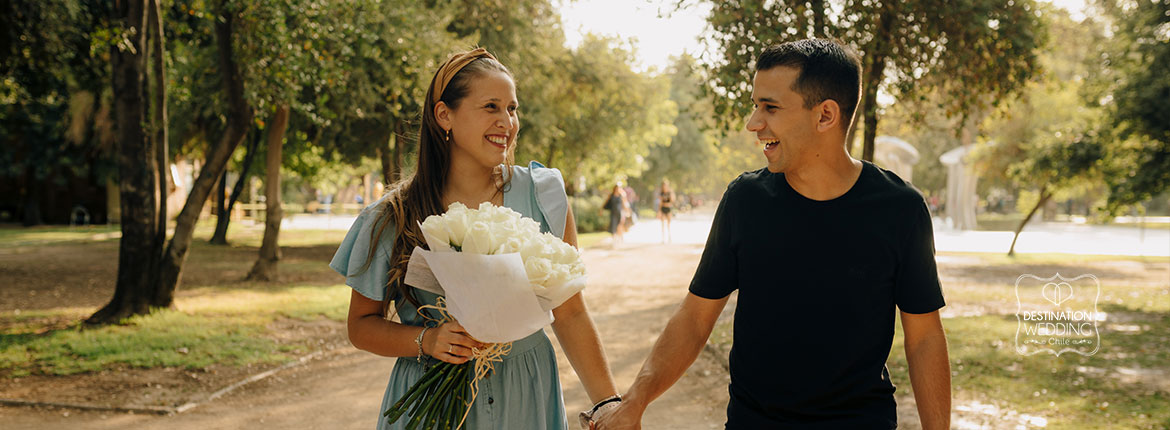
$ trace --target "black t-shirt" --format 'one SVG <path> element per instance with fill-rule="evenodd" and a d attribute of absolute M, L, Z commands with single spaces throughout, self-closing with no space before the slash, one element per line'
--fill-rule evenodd
<path fill-rule="evenodd" d="M 929 313 L 944 306 L 934 258 L 933 234 L 929 212 L 921 195 L 894 174 L 865 162 L 859 178 L 846 194 L 829 201 L 810 200 L 793 190 L 782 173 L 771 173 L 766 169 L 745 173 L 730 184 L 720 204 L 702 257 L 690 287 L 691 294 L 717 300 L 739 289 L 730 356 L 730 394 L 727 429 L 814 428 L 895 428 L 897 421 L 893 385 L 885 365 L 893 341 L 896 308 L 908 313 Z"/>

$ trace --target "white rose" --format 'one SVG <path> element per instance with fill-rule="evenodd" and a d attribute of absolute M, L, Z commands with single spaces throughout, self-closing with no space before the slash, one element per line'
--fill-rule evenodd
<path fill-rule="evenodd" d="M 545 250 L 548 248 L 547 244 L 538 237 L 534 237 L 526 241 L 519 251 L 521 254 L 521 258 L 526 261 L 535 258 L 547 258 L 547 255 L 551 253 L 550 250 Z"/>
<path fill-rule="evenodd" d="M 583 264 L 579 261 L 571 265 L 570 274 L 573 279 L 585 276 L 585 268 Z"/>
<path fill-rule="evenodd" d="M 548 259 L 542 258 L 530 258 L 524 260 L 526 273 L 530 282 L 537 284 L 544 285 L 553 269 L 552 264 Z"/>
<path fill-rule="evenodd" d="M 450 236 L 445 224 L 445 220 L 440 216 L 429 216 L 420 224 L 420 228 L 424 236 L 431 251 L 437 252 L 450 250 Z"/>
<path fill-rule="evenodd" d="M 492 232 L 489 224 L 482 221 L 476 221 L 470 225 L 463 242 L 462 251 L 466 253 L 479 254 L 488 254 L 495 250 L 492 246 L 493 245 Z"/>
<path fill-rule="evenodd" d="M 493 222 L 507 223 L 514 224 L 518 221 L 523 218 L 522 215 L 510 208 L 504 207 L 496 207 L 491 214 L 491 218 Z"/>
<path fill-rule="evenodd" d="M 521 217 L 516 223 L 517 231 L 526 236 L 524 237 L 534 237 L 540 235 L 540 224 L 531 218 Z"/>
<path fill-rule="evenodd" d="M 450 242 L 453 246 L 462 247 L 467 230 L 470 224 L 470 211 L 461 203 L 456 202 L 451 204 L 447 212 L 443 214 L 444 223 L 448 231 L 448 237 Z"/>
<path fill-rule="evenodd" d="M 548 279 L 544 283 L 544 285 L 551 287 L 561 286 L 573 278 L 570 273 L 570 269 L 569 265 L 561 264 L 554 264 L 551 265 L 552 269 L 549 273 Z"/>
<path fill-rule="evenodd" d="M 491 225 L 493 234 L 499 243 L 496 245 L 502 245 L 505 240 L 509 238 L 515 238 L 522 239 L 522 236 L 517 232 L 515 219 L 507 219 L 487 222 Z"/>
<path fill-rule="evenodd" d="M 575 264 L 579 259 L 579 254 L 575 248 L 567 243 L 560 241 L 555 245 L 556 253 L 556 258 L 552 259 L 557 263 L 564 264 Z"/>
<path fill-rule="evenodd" d="M 488 202 L 483 202 L 478 208 L 476 212 L 478 221 L 482 221 L 490 223 L 499 223 L 511 221 L 515 218 L 519 218 L 519 214 L 509 208 L 494 205 Z"/>
<path fill-rule="evenodd" d="M 518 237 L 508 237 L 503 240 L 499 247 L 496 249 L 495 254 L 500 254 L 517 253 L 524 245 L 524 241 Z"/>

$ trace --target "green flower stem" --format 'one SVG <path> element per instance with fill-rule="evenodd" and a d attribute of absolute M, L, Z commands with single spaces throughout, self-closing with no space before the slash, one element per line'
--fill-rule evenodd
<path fill-rule="evenodd" d="M 469 372 L 465 371 L 459 378 L 458 386 L 455 389 L 456 394 L 452 399 L 447 424 L 447 428 L 453 430 L 457 430 L 457 427 L 461 424 L 461 420 L 468 405 L 465 402 L 467 392 L 470 388 L 470 379 L 468 376 Z"/>
<path fill-rule="evenodd" d="M 441 380 L 442 372 L 445 368 L 441 366 L 434 366 L 426 372 L 420 380 L 414 384 L 402 398 L 383 415 L 388 417 L 389 423 L 394 423 L 405 413 L 409 406 L 413 403 L 426 391 L 438 381 Z"/>
<path fill-rule="evenodd" d="M 450 375 L 439 385 L 438 389 L 424 400 L 425 404 L 420 413 L 423 417 L 424 428 L 432 428 L 437 419 L 437 415 L 441 408 L 439 407 L 445 399 L 449 398 L 452 394 L 452 385 L 458 378 L 456 376 L 462 373 L 465 366 L 461 365 L 451 365 L 454 369 Z"/>
<path fill-rule="evenodd" d="M 440 369 L 436 366 L 429 369 L 420 379 L 416 384 L 412 385 L 404 395 L 390 408 L 384 414 L 384 416 L 391 416 L 391 423 L 395 421 L 395 412 L 402 412 L 402 409 L 409 405 L 412 400 L 417 397 L 417 394 L 427 387 L 429 384 L 433 383 L 437 374 Z"/>
<path fill-rule="evenodd" d="M 407 425 L 407 429 L 412 429 L 418 425 L 422 419 L 422 409 L 427 400 L 436 390 L 440 381 L 444 380 L 447 372 L 451 370 L 451 365 L 445 363 L 441 363 L 435 367 L 441 367 L 438 374 L 436 381 L 424 389 L 416 400 L 412 401 L 413 405 L 408 413 L 411 418 Z"/>

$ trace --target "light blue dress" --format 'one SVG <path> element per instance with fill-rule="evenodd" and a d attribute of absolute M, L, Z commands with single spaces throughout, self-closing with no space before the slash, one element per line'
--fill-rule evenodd
<path fill-rule="evenodd" d="M 462 429 L 568 429 L 554 348 L 542 330 L 513 343 L 511 351 L 488 377 L 479 382 L 479 393 Z M 392 247 L 393 226 L 388 226 L 379 242 L 372 262 L 366 271 L 358 273 L 369 253 L 372 232 L 378 212 L 380 199 L 364 209 L 355 221 L 332 260 L 329 266 L 346 277 L 346 284 L 371 300 L 382 301 L 385 297 L 389 266 L 389 252 Z M 527 167 L 513 166 L 510 184 L 503 196 L 504 205 L 541 224 L 542 230 L 563 237 L 568 207 L 563 180 L 558 170 L 547 168 L 534 161 Z M 380 409 L 377 413 L 378 429 L 403 429 L 410 417 L 406 415 L 391 426 L 382 415 L 423 375 L 425 368 L 413 357 L 402 357 L 396 361 Z M 425 322 L 407 300 L 397 300 L 398 314 L 405 325 L 421 326 Z M 416 289 L 416 296 L 424 305 L 436 303 L 437 295 Z"/>

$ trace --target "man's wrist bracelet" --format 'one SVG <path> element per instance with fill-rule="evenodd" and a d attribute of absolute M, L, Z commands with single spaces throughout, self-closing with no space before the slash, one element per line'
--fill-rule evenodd
<path fill-rule="evenodd" d="M 596 403 L 592 408 L 590 412 L 594 413 L 603 406 L 610 403 L 621 402 L 622 400 L 620 395 L 615 395 L 608 398 L 602 400 Z"/>

